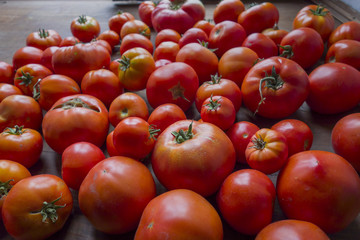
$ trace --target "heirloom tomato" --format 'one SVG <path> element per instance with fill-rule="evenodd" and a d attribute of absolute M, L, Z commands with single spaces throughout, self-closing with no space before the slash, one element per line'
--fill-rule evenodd
<path fill-rule="evenodd" d="M 42 50 L 44 50 L 52 46 L 59 46 L 62 40 L 61 35 L 54 30 L 50 30 L 40 29 L 39 30 L 38 32 L 34 32 L 29 34 L 26 39 L 26 45 L 38 48 Z"/>
<path fill-rule="evenodd" d="M 118 46 L 120 42 L 120 38 L 119 33 L 116 32 L 111 30 L 107 30 L 103 32 L 96 38 L 99 40 L 106 40 L 104 41 L 108 42 L 112 49 L 114 49 L 117 44 Z"/>
<path fill-rule="evenodd" d="M 171 63 L 173 62 L 167 59 L 159 59 L 155 61 L 155 70 L 170 63 Z"/>
<path fill-rule="evenodd" d="M 209 36 L 211 31 L 215 25 L 211 20 L 207 20 L 203 19 L 205 20 L 201 20 L 194 24 L 196 25 L 192 26 L 195 28 L 199 28 L 201 29 Z"/>
<path fill-rule="evenodd" d="M 237 22 L 238 17 L 242 11 L 243 12 L 245 9 L 245 7 L 241 0 L 224 0 L 220 2 L 216 6 L 213 13 L 213 17 L 214 21 L 216 24 L 223 21 L 228 20 L 235 22 Z"/>
<path fill-rule="evenodd" d="M 14 70 L 16 71 L 19 68 L 27 64 L 34 63 L 41 64 L 41 60 L 43 53 L 44 52 L 40 49 L 33 47 L 29 46 L 25 46 L 25 47 L 19 49 L 14 53 L 12 61 Z"/>
<path fill-rule="evenodd" d="M 155 40 L 155 44 L 156 48 L 161 42 L 167 41 L 171 41 L 177 43 L 178 43 L 181 37 L 181 35 L 179 33 L 172 29 L 164 29 L 157 33 Z"/>
<path fill-rule="evenodd" d="M 154 49 L 152 42 L 146 37 L 141 34 L 137 33 L 131 33 L 127 35 L 122 39 L 120 47 L 120 54 L 122 55 L 128 50 L 136 47 L 140 47 L 145 49 L 151 54 L 153 53 L 153 49 Z"/>
<path fill-rule="evenodd" d="M 70 28 L 72 34 L 82 42 L 89 42 L 98 36 L 100 32 L 100 25 L 98 21 L 93 17 L 84 15 L 82 15 L 71 21 Z"/>
<path fill-rule="evenodd" d="M 153 11 L 155 8 L 157 4 L 153 1 L 142 1 L 138 8 L 138 12 L 140 20 L 142 21 L 150 27 L 152 27 L 152 20 L 151 16 Z"/>
<path fill-rule="evenodd" d="M 115 32 L 120 35 L 121 29 L 124 24 L 128 21 L 133 20 L 135 20 L 135 17 L 131 14 L 132 13 L 119 11 L 116 15 L 111 16 L 108 22 L 109 29 Z"/>
<path fill-rule="evenodd" d="M 21 90 L 17 87 L 11 84 L 5 83 L 0 83 L 0 102 L 6 97 L 12 95 L 21 95 L 23 94 Z"/>
<path fill-rule="evenodd" d="M 47 68 L 53 72 L 54 71 L 52 65 L 52 58 L 53 54 L 60 48 L 57 46 L 51 46 L 44 50 L 41 59 L 40 64 Z"/>
<path fill-rule="evenodd" d="M 336 42 L 340 40 L 347 39 L 353 40 L 360 41 L 360 23 L 359 23 L 355 21 L 348 21 L 350 22 L 346 22 L 338 26 L 331 34 L 328 40 L 328 45 L 329 47 Z"/>
<path fill-rule="evenodd" d="M 108 42 L 107 41 L 96 38 L 97 39 L 93 39 L 92 42 L 93 43 L 97 44 L 104 47 L 108 51 L 111 56 L 112 52 L 112 48 Z"/>
<path fill-rule="evenodd" d="M 208 36 L 202 29 L 196 28 L 190 28 L 182 35 L 178 43 L 180 47 L 181 48 L 190 43 L 208 42 L 209 41 Z"/>
<path fill-rule="evenodd" d="M 121 29 L 120 34 L 121 39 L 122 39 L 127 35 L 132 33 L 136 33 L 141 34 L 149 39 L 151 38 L 151 31 L 149 27 L 144 22 L 134 19 L 136 20 L 132 20 L 125 22 Z"/>
<path fill-rule="evenodd" d="M 76 44 L 80 43 L 80 40 L 77 38 L 73 36 L 71 36 L 63 38 L 59 46 L 59 47 L 72 46 L 76 45 Z"/>
<path fill-rule="evenodd" d="M 7 83 L 11 84 L 13 83 L 14 73 L 14 67 L 9 64 L 5 62 L 0 61 L 0 83 Z"/>
<path fill-rule="evenodd" d="M 256 52 L 259 57 L 265 59 L 273 56 L 277 56 L 278 54 L 278 48 L 274 41 L 265 35 L 261 33 L 253 33 L 247 36 L 247 37 L 242 44 L 242 47 L 246 47 Z"/>
<path fill-rule="evenodd" d="M 180 49 L 179 44 L 171 41 L 164 41 L 166 42 L 161 42 L 156 48 L 153 55 L 155 61 L 162 59 L 166 59 L 172 62 L 174 62 L 176 61 L 176 57 Z"/>
<path fill-rule="evenodd" d="M 357 69 L 358 70 L 360 70 L 360 41 L 345 39 L 344 40 L 340 40 L 335 43 L 329 48 L 327 53 L 326 55 L 325 62 L 339 62 L 347 64 Z"/>
<path fill-rule="evenodd" d="M 268 37 L 274 41 L 276 45 L 280 45 L 281 41 L 288 33 L 289 32 L 283 29 L 279 29 L 277 22 L 272 28 L 268 28 L 262 31 L 261 33 Z"/>

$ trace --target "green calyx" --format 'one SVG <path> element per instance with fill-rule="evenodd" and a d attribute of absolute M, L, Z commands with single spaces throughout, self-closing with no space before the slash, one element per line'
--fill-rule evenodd
<path fill-rule="evenodd" d="M 283 49 L 283 52 L 278 56 L 283 57 L 289 59 L 291 59 L 294 55 L 294 51 L 293 53 L 292 47 L 291 45 L 287 45 L 283 46 L 279 45 L 280 48 Z"/>
<path fill-rule="evenodd" d="M 211 75 L 211 81 L 206 82 L 211 85 L 219 84 L 222 78 L 222 76 L 217 74 L 217 72 L 215 75 Z"/>
<path fill-rule="evenodd" d="M 182 6 L 186 1 L 184 0 L 175 0 L 171 2 L 170 5 L 170 9 L 173 10 L 177 10 L 181 8 Z"/>
<path fill-rule="evenodd" d="M 57 209 L 62 208 L 63 208 L 67 205 L 66 204 L 62 205 L 55 205 L 56 202 L 60 200 L 62 196 L 60 196 L 60 197 L 56 199 L 49 203 L 46 201 L 43 202 L 43 205 L 40 211 L 31 213 L 36 214 L 40 213 L 42 216 L 42 222 L 46 222 L 46 221 L 48 218 L 54 223 L 58 220 Z"/>
<path fill-rule="evenodd" d="M 94 106 L 88 104 L 83 101 L 82 99 L 78 98 L 74 98 L 69 100 L 64 103 L 54 107 L 54 109 L 63 108 L 61 109 L 67 110 L 75 108 L 84 108 L 89 109 L 98 112 L 100 111 Z"/>
<path fill-rule="evenodd" d="M 326 10 L 325 9 L 325 8 L 319 5 L 318 4 L 316 10 L 310 9 L 309 10 L 311 13 L 317 16 L 324 16 L 328 14 L 330 12 Z"/>
<path fill-rule="evenodd" d="M 129 70 L 130 64 L 130 58 L 127 57 L 123 55 L 120 60 L 117 61 L 120 63 L 119 67 L 121 71 L 125 72 L 128 68 Z"/>
<path fill-rule="evenodd" d="M 249 8 L 251 8 L 258 5 L 260 4 L 256 2 L 252 2 L 249 6 Z"/>
<path fill-rule="evenodd" d="M 256 136 L 255 138 L 251 140 L 254 145 L 252 146 L 250 147 L 252 148 L 256 148 L 254 149 L 260 150 L 264 149 L 266 147 L 267 141 L 266 143 L 260 134 L 258 138 Z"/>
<path fill-rule="evenodd" d="M 37 100 L 40 98 L 40 83 L 42 79 L 38 79 L 38 81 L 34 84 L 33 89 L 33 97 L 36 101 Z"/>
<path fill-rule="evenodd" d="M 11 179 L 5 182 L 1 182 L 0 180 L 0 199 L 4 197 L 5 195 L 6 197 L 8 193 L 12 187 L 13 186 L 9 183 L 15 180 Z"/>
<path fill-rule="evenodd" d="M 209 43 L 203 40 L 201 41 L 198 39 L 197 38 L 198 43 L 202 46 L 208 49 L 212 52 L 214 52 L 218 49 L 216 48 L 217 49 L 212 49 L 208 47 L 208 45 Z"/>
<path fill-rule="evenodd" d="M 149 28 L 146 28 L 138 32 L 140 33 L 140 34 L 146 37 L 150 37 L 152 35 L 147 33 L 149 30 Z"/>
<path fill-rule="evenodd" d="M 49 36 L 49 32 L 47 30 L 43 29 L 39 29 L 39 34 L 40 38 L 47 38 Z"/>
<path fill-rule="evenodd" d="M 22 81 L 18 84 L 20 85 L 24 85 L 27 86 L 31 84 L 32 83 L 32 79 L 35 77 L 33 76 L 29 73 L 28 72 L 24 72 L 22 69 L 21 72 L 22 76 L 15 78 Z"/>
<path fill-rule="evenodd" d="M 207 111 L 215 111 L 222 105 L 218 102 L 221 100 L 221 97 L 216 100 L 213 100 L 213 96 L 212 94 L 209 101 L 210 102 L 204 105 L 207 107 Z"/>
<path fill-rule="evenodd" d="M 7 127 L 4 131 L 4 133 L 15 135 L 20 135 L 26 132 L 26 130 L 23 130 L 23 127 L 25 126 L 21 126 L 15 125 L 14 128 Z"/>
<path fill-rule="evenodd" d="M 176 143 L 180 144 L 188 140 L 193 138 L 192 127 L 193 122 L 191 122 L 187 131 L 186 132 L 182 129 L 179 130 L 179 132 L 173 131 L 172 134 L 175 138 Z"/>
<path fill-rule="evenodd" d="M 157 140 L 156 137 L 160 131 L 160 129 L 157 129 L 153 126 L 155 125 L 150 125 L 149 128 L 149 135 L 150 133 L 149 139 L 152 139 Z"/>
<path fill-rule="evenodd" d="M 77 21 L 81 24 L 85 24 L 87 21 L 86 15 L 82 15 L 78 17 Z"/>

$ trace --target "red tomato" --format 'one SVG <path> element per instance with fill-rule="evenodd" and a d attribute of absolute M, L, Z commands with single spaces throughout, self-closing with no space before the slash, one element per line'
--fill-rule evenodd
<path fill-rule="evenodd" d="M 311 28 L 315 30 L 320 34 L 323 41 L 326 42 L 334 28 L 335 22 L 333 17 L 328 9 L 319 5 L 308 5 L 303 8 L 298 12 L 293 21 L 293 29 L 295 29 L 303 27 L 307 27 Z"/>
<path fill-rule="evenodd" d="M 151 31 L 148 25 L 147 26 L 144 22 L 134 19 L 136 20 L 130 20 L 124 23 L 121 29 L 120 34 L 121 39 L 122 39 L 127 35 L 132 33 L 136 33 L 141 34 L 149 39 L 151 38 Z"/>
<path fill-rule="evenodd" d="M 140 47 L 145 49 L 151 54 L 153 53 L 153 49 L 154 49 L 152 42 L 146 37 L 141 34 L 137 33 L 132 33 L 125 35 L 121 42 L 120 49 L 120 54 L 122 55 L 128 50 L 136 47 Z"/>
<path fill-rule="evenodd" d="M 257 4 L 255 3 L 250 5 L 249 8 L 241 13 L 240 14 L 237 20 L 238 23 L 242 25 L 248 35 L 257 32 L 261 32 L 266 29 L 271 27 L 278 22 L 279 18 L 279 12 L 275 5 L 269 2 L 265 2 Z"/>
<path fill-rule="evenodd" d="M 93 144 L 88 142 L 77 142 L 67 147 L 62 154 L 61 176 L 67 185 L 71 188 L 75 190 L 79 190 L 81 184 L 84 179 L 92 167 L 105 158 L 105 156 L 100 148 Z"/>
<path fill-rule="evenodd" d="M 116 15 L 111 16 L 108 22 L 109 29 L 115 32 L 120 35 L 120 32 L 122 27 L 126 22 L 131 20 L 135 20 L 135 17 L 131 14 L 132 13 L 119 11 Z"/>
<path fill-rule="evenodd" d="M 222 215 L 232 228 L 243 234 L 250 235 L 255 235 L 266 226 L 271 223 L 276 195 L 275 187 L 270 178 L 263 173 L 252 169 L 244 169 L 235 172 L 228 176 L 224 181 L 217 195 L 217 204 Z"/>
<path fill-rule="evenodd" d="M 268 225 L 259 232 L 255 239 L 256 240 L 287 240 L 293 238 L 300 240 L 306 240 L 310 239 L 315 240 L 331 240 L 319 227 L 312 223 L 304 221 L 291 219 L 286 220 L 282 220 L 272 223 Z"/>
<path fill-rule="evenodd" d="M 335 125 L 332 130 L 331 136 L 332 146 L 335 152 L 346 159 L 347 161 L 351 163 L 354 168 L 360 173 L 360 161 L 358 156 L 360 151 L 359 145 L 360 141 L 359 142 L 360 122 L 360 113 L 354 113 L 345 116 L 338 121 Z"/>
<path fill-rule="evenodd" d="M 82 94 L 76 94 L 59 99 L 45 115 L 42 123 L 42 127 L 44 139 L 51 148 L 58 153 L 61 153 L 70 145 L 77 142 L 84 141 L 92 143 L 99 147 L 102 146 L 106 139 L 109 127 L 108 112 L 106 108 L 102 102 L 93 96 Z"/>
<path fill-rule="evenodd" d="M 100 32 L 100 25 L 98 21 L 93 17 L 84 15 L 82 15 L 72 20 L 72 21 L 70 25 L 70 29 L 74 37 L 78 38 L 81 42 L 89 42 L 98 36 Z"/>
<path fill-rule="evenodd" d="M 180 47 L 181 48 L 190 43 L 208 42 L 209 41 L 208 36 L 202 29 L 196 28 L 190 28 L 183 34 L 178 43 Z"/>
<path fill-rule="evenodd" d="M 197 22 L 196 22 L 194 26 L 192 27 L 196 28 L 200 28 L 201 29 L 209 36 L 212 29 L 214 28 L 215 24 L 213 23 L 209 20 L 201 20 Z"/>
<path fill-rule="evenodd" d="M 241 0 L 223 0 L 217 5 L 216 6 L 213 13 L 213 17 L 214 21 L 216 24 L 223 21 L 227 20 L 235 22 L 237 22 L 238 17 L 245 9 L 245 7 Z"/>
<path fill-rule="evenodd" d="M 156 195 L 155 183 L 149 170 L 141 163 L 129 158 L 117 156 L 105 159 L 93 167 L 89 172 L 80 186 L 79 195 L 79 206 L 82 212 L 97 230 L 110 234 L 122 234 L 136 229 L 143 211 L 146 206 Z"/>
<path fill-rule="evenodd" d="M 12 84 L 13 82 L 14 75 L 14 71 L 13 67 L 9 64 L 5 62 L 0 61 L 0 83 L 7 83 Z"/>
<path fill-rule="evenodd" d="M 19 88 L 11 84 L 5 83 L 0 83 L 0 102 L 6 97 L 12 95 L 21 95 L 23 94 Z"/>
<path fill-rule="evenodd" d="M 26 39 L 26 45 L 38 48 L 42 50 L 44 50 L 52 46 L 59 46 L 62 40 L 61 35 L 54 30 L 50 30 L 40 29 L 39 30 L 38 32 L 34 32 L 29 34 Z"/>
<path fill-rule="evenodd" d="M 359 23 L 355 21 L 348 21 L 350 22 L 346 22 L 340 25 L 333 31 L 329 37 L 328 41 L 328 45 L 329 47 L 336 42 L 340 40 L 347 39 L 353 40 L 360 41 L 360 23 Z"/>
<path fill-rule="evenodd" d="M 214 125 L 209 123 L 201 123 L 189 120 L 178 121 L 166 128 L 158 138 L 153 152 L 151 161 L 154 172 L 159 181 L 169 190 L 183 188 L 192 190 L 203 196 L 209 196 L 215 193 L 219 188 L 224 179 L 231 173 L 235 165 L 235 150 L 230 140 L 222 130 Z"/>
<path fill-rule="evenodd" d="M 70 190 L 62 179 L 54 175 L 46 174 L 42 174 L 34 176 L 28 177 L 15 184 L 9 193 L 3 205 L 2 216 L 4 225 L 8 233 L 15 239 L 46 239 L 61 229 L 70 215 L 73 207 L 73 199 Z"/>
<path fill-rule="evenodd" d="M 29 168 L 35 164 L 39 160 L 41 153 L 43 149 L 43 140 L 41 134 L 35 130 L 29 128 L 25 128 L 15 125 L 14 128 L 8 128 L 3 131 L 0 135 L 0 159 L 5 159 L 12 160 L 21 164 L 27 168 Z"/>
<path fill-rule="evenodd" d="M 289 32 L 283 29 L 279 29 L 278 25 L 276 22 L 275 24 L 272 28 L 268 28 L 262 31 L 261 33 L 268 37 L 274 41 L 276 45 L 280 45 L 281 41 L 288 33 Z"/>
<path fill-rule="evenodd" d="M 156 60 L 155 63 L 155 70 L 159 68 L 168 64 L 172 63 L 172 61 L 165 59 L 158 59 L 160 60 Z"/>
<path fill-rule="evenodd" d="M 219 240 L 223 239 L 223 229 L 221 220 L 217 212 L 211 204 L 204 198 L 192 191 L 184 189 L 179 189 L 166 192 L 153 199 L 146 207 L 143 213 L 135 235 L 134 240 L 141 240 L 145 239 L 150 240 L 157 240 L 166 236 L 170 239 L 175 240 L 189 239 L 187 240 Z"/>
<path fill-rule="evenodd" d="M 244 103 L 247 108 L 256 114 L 269 118 L 282 118 L 290 115 L 296 111 L 303 103 L 309 94 L 309 81 L 307 73 L 294 61 L 280 57 L 271 57 L 256 64 L 247 74 L 242 83 L 241 89 Z"/>
<path fill-rule="evenodd" d="M 357 69 L 358 70 L 360 70 L 360 41 L 344 39 L 336 42 L 329 48 L 326 57 L 325 62 L 339 62 L 347 64 Z"/>
<path fill-rule="evenodd" d="M 44 52 L 40 49 L 33 47 L 27 46 L 22 48 L 21 48 L 16 51 L 13 56 L 13 67 L 15 71 L 19 68 L 27 64 L 34 63 L 41 64 L 41 60 L 43 53 Z"/>
<path fill-rule="evenodd" d="M 113 143 L 113 135 L 114 131 L 111 131 L 108 135 L 106 141 L 106 149 L 110 157 L 116 156 L 120 156 L 119 155 Z"/>
<path fill-rule="evenodd" d="M 256 52 L 259 57 L 259 58 L 263 58 L 265 59 L 273 56 L 277 56 L 278 54 L 278 48 L 274 41 L 272 40 L 268 37 L 261 33 L 252 33 L 246 38 L 242 44 L 242 46 L 251 49 Z"/>
<path fill-rule="evenodd" d="M 107 41 L 96 38 L 97 39 L 93 39 L 92 42 L 104 47 L 108 51 L 111 56 L 112 52 L 112 48 L 108 42 Z"/>
<path fill-rule="evenodd" d="M 111 30 L 106 30 L 99 35 L 97 39 L 104 40 L 108 42 L 112 49 L 116 48 L 114 47 L 120 44 L 120 38 L 119 33 L 116 32 Z"/>
<path fill-rule="evenodd" d="M 155 108 L 162 104 L 167 103 L 173 103 L 177 105 L 184 111 L 190 108 L 195 98 L 196 91 L 199 86 L 199 82 L 198 77 L 194 69 L 188 65 L 184 63 L 178 62 L 174 62 L 166 65 L 154 71 L 149 78 L 147 83 L 146 90 L 147 99 L 150 105 Z"/>
<path fill-rule="evenodd" d="M 246 160 L 250 167 L 254 169 L 258 170 L 266 174 L 270 174 L 274 173 L 282 168 L 286 162 L 288 157 L 288 149 L 286 137 L 280 132 L 266 128 L 262 128 L 253 135 L 246 149 L 245 154 Z"/>
<path fill-rule="evenodd" d="M 155 40 L 155 45 L 156 47 L 161 43 L 165 41 L 171 41 L 177 43 L 178 43 L 181 37 L 181 36 L 179 33 L 172 29 L 164 29 L 157 33 Z"/>
<path fill-rule="evenodd" d="M 296 154 L 289 158 L 287 163 L 278 175 L 277 184 L 277 194 L 280 206 L 283 211 L 288 218 L 307 221 L 314 223 L 327 233 L 332 233 L 340 231 L 347 227 L 357 216 L 360 211 L 360 180 L 359 176 L 353 167 L 345 159 L 338 155 L 330 152 L 310 150 Z"/>
<path fill-rule="evenodd" d="M 45 66 L 47 68 L 53 72 L 54 71 L 52 65 L 52 58 L 53 54 L 60 48 L 57 46 L 51 46 L 44 50 L 41 59 L 41 65 Z"/>
<path fill-rule="evenodd" d="M 152 21 L 151 17 L 152 13 L 155 8 L 157 4 L 158 3 L 156 3 L 152 1 L 142 1 L 138 8 L 138 13 L 141 21 L 142 21 L 150 27 L 152 27 Z"/>
<path fill-rule="evenodd" d="M 161 42 L 156 48 L 153 55 L 154 56 L 154 60 L 156 61 L 160 59 L 166 59 L 172 62 L 174 62 L 176 61 L 176 57 L 180 49 L 179 44 L 171 41 L 164 41 L 166 42 Z"/>
<path fill-rule="evenodd" d="M 68 36 L 70 37 L 63 38 L 59 46 L 60 47 L 70 46 L 74 46 L 76 44 L 80 43 L 80 40 L 77 38 L 73 36 Z"/>
<path fill-rule="evenodd" d="M 309 76 L 310 86 L 310 92 L 306 101 L 307 103 L 313 111 L 323 114 L 334 114 L 344 112 L 357 106 L 360 100 L 360 95 L 358 94 L 360 90 L 360 72 L 354 68 L 346 64 L 340 63 L 326 63 L 313 70 Z"/>
<path fill-rule="evenodd" d="M 236 154 L 236 158 L 238 162 L 243 164 L 247 164 L 245 155 L 245 151 L 250 141 L 252 136 L 259 130 L 260 130 L 259 127 L 254 124 L 250 122 L 244 121 L 236 122 L 236 123 L 226 131 L 227 136 L 229 137 L 233 144 Z"/>

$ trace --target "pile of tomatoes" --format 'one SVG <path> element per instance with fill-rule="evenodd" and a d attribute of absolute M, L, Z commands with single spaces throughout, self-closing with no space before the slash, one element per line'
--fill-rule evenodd
<path fill-rule="evenodd" d="M 239 0 L 223 0 L 215 8 L 212 21 L 205 20 L 205 6 L 198 0 L 162 0 L 156 4 L 151 1 L 143 1 L 138 8 L 140 20 L 127 12 L 120 12 L 108 19 L 109 30 L 102 32 L 96 18 L 84 15 L 75 18 L 70 25 L 72 36 L 63 38 L 54 30 L 41 29 L 28 35 L 25 46 L 14 53 L 12 65 L 0 61 L 0 201 L 2 223 L 10 235 L 17 239 L 46 239 L 61 229 L 73 211 L 73 196 L 78 197 L 79 208 L 96 230 L 109 234 L 124 234 L 136 230 L 135 239 L 223 239 L 223 220 L 241 234 L 256 236 L 256 239 L 289 239 L 292 233 L 300 239 L 329 239 L 327 235 L 345 229 L 360 213 L 360 166 L 359 155 L 360 114 L 351 114 L 339 120 L 332 132 L 332 142 L 335 153 L 311 149 L 313 138 L 312 131 L 306 123 L 296 119 L 286 119 L 306 103 L 312 111 L 322 115 L 343 113 L 354 108 L 360 101 L 360 22 L 347 22 L 336 28 L 332 14 L 322 6 L 310 5 L 300 10 L 293 20 L 293 30 L 278 29 L 279 12 L 274 4 L 267 2 L 246 6 Z M 45 173 L 32 176 L 29 169 L 37 163 L 43 150 L 43 141 L 62 157 L 61 177 Z M 240 108 L 246 108 L 255 115 L 280 120 L 270 128 L 261 128 L 248 121 L 237 121 L 236 116 Z M 272 222 L 276 197 L 287 220 Z M 187 113 L 191 107 L 196 108 L 202 119 L 192 119 Z M 268 176 L 279 171 L 276 187 Z M 168 190 L 160 195 L 154 179 Z M 121 58 L 112 59 L 114 51 L 120 51 Z M 207 198 L 216 195 L 216 203 L 210 204 Z M 137 92 L 146 91 L 146 102 Z M 155 39 L 151 39 L 151 28 L 157 32 Z M 325 63 L 321 64 L 321 56 L 325 56 Z"/>

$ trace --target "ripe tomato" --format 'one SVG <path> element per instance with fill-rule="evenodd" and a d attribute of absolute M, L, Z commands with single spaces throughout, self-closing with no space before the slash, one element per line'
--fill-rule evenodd
<path fill-rule="evenodd" d="M 236 153 L 236 158 L 238 162 L 243 164 L 247 164 L 245 155 L 245 151 L 250 141 L 252 136 L 259 130 L 260 130 L 259 127 L 252 123 L 247 121 L 239 121 L 241 122 L 237 122 L 226 131 L 226 133 L 229 138 L 232 142 Z"/>
<path fill-rule="evenodd" d="M 268 37 L 274 41 L 276 45 L 280 45 L 281 41 L 288 33 L 289 32 L 283 29 L 279 29 L 278 25 L 276 22 L 275 25 L 273 27 L 265 29 L 261 33 Z"/>
<path fill-rule="evenodd" d="M 155 8 L 157 4 L 158 3 L 156 3 L 152 1 L 142 1 L 138 8 L 138 12 L 140 20 L 142 21 L 150 27 L 152 27 L 152 21 L 151 17 L 152 13 Z"/>
<path fill-rule="evenodd" d="M 181 36 L 179 33 L 172 29 L 164 29 L 157 33 L 155 40 L 155 45 L 156 47 L 161 43 L 165 41 L 171 41 L 177 43 L 178 43 L 181 37 Z"/>
<path fill-rule="evenodd" d="M 7 83 L 12 84 L 13 82 L 14 75 L 14 71 L 13 66 L 5 62 L 0 61 L 0 83 Z"/>
<path fill-rule="evenodd" d="M 14 128 L 6 128 L 0 135 L 0 159 L 5 159 L 12 160 L 21 164 L 27 168 L 29 168 L 35 164 L 39 160 L 41 153 L 43 149 L 43 140 L 41 134 L 35 130 L 28 128 L 19 127 L 18 125 L 15 125 Z"/>
<path fill-rule="evenodd" d="M 360 41 L 344 39 L 345 40 L 340 40 L 335 43 L 329 48 L 327 53 L 326 56 L 325 62 L 339 62 L 347 64 L 357 69 L 358 70 L 360 70 Z"/>
<path fill-rule="evenodd" d="M 108 111 L 102 102 L 93 96 L 82 94 L 76 94 L 59 99 L 45 115 L 42 123 L 42 127 L 44 139 L 51 148 L 58 153 L 61 153 L 70 145 L 77 142 L 84 141 L 92 143 L 99 147 L 102 146 L 105 141 L 109 128 Z"/>
<path fill-rule="evenodd" d="M 355 21 L 348 21 L 350 22 L 346 22 L 340 25 L 333 31 L 329 37 L 328 41 L 328 45 L 329 47 L 336 42 L 340 40 L 347 39 L 353 40 L 360 41 L 360 23 L 359 23 Z"/>
<path fill-rule="evenodd" d="M 54 71 L 52 65 L 52 57 L 53 55 L 59 47 L 57 46 L 51 46 L 44 50 L 41 59 L 41 65 L 42 65 L 47 68 L 53 72 Z"/>
<path fill-rule="evenodd" d="M 161 42 L 156 48 L 153 55 L 155 61 L 162 59 L 166 59 L 172 62 L 174 62 L 176 61 L 176 57 L 180 49 L 179 44 L 171 41 L 164 41 L 166 42 Z"/>
<path fill-rule="evenodd" d="M 182 35 L 178 43 L 180 47 L 181 48 L 190 43 L 208 42 L 209 41 L 208 36 L 202 29 L 196 28 L 190 28 Z"/>
<path fill-rule="evenodd" d="M 244 169 L 235 172 L 228 176 L 224 181 L 218 193 L 216 198 L 219 209 L 223 217 L 230 225 L 233 228 L 240 233 L 248 235 L 255 235 L 266 226 L 271 223 L 276 195 L 275 187 L 270 178 L 263 173 L 259 171 L 251 169 Z"/>
<path fill-rule="evenodd" d="M 259 57 L 259 58 L 263 58 L 265 59 L 273 56 L 277 56 L 278 54 L 278 48 L 274 41 L 265 35 L 261 33 L 253 33 L 247 36 L 247 37 L 242 44 L 242 47 L 246 47 L 256 52 Z"/>
<path fill-rule="evenodd" d="M 112 48 L 108 42 L 107 41 L 96 38 L 97 39 L 93 39 L 92 42 L 93 43 L 97 44 L 104 47 L 108 51 L 111 56 L 112 52 Z"/>
<path fill-rule="evenodd" d="M 103 32 L 96 38 L 99 40 L 104 40 L 108 42 L 112 49 L 116 48 L 114 47 L 120 44 L 120 38 L 119 33 L 116 32 L 111 30 L 107 30 Z"/>
<path fill-rule="evenodd" d="M 136 33 L 141 34 L 149 39 L 151 38 L 151 31 L 148 25 L 147 25 L 143 22 L 139 20 L 133 19 L 135 20 L 130 20 L 124 23 L 121 29 L 120 34 L 121 39 L 122 39 L 127 35 L 132 33 Z"/>
<path fill-rule="evenodd" d="M 211 31 L 215 25 L 214 23 L 213 23 L 209 20 L 201 20 L 197 22 L 196 22 L 194 26 L 192 27 L 197 28 L 199 28 L 203 30 L 207 35 L 208 36 L 209 36 Z"/>
<path fill-rule="evenodd" d="M 155 70 L 170 63 L 171 63 L 173 62 L 167 59 L 158 59 L 160 60 L 156 60 L 155 63 Z"/>
<path fill-rule="evenodd" d="M 189 120 L 182 120 L 174 123 L 164 130 L 156 142 L 151 161 L 154 172 L 159 181 L 169 190 L 184 188 L 192 190 L 203 196 L 209 196 L 215 193 L 219 188 L 224 179 L 231 173 L 235 165 L 235 150 L 230 140 L 222 130 L 214 125 L 209 123 L 201 123 Z"/>
<path fill-rule="evenodd" d="M 54 175 L 46 174 L 39 174 L 39 175 L 28 177 L 15 184 L 4 201 L 2 212 L 3 223 L 8 233 L 15 239 L 46 239 L 62 228 L 71 213 L 73 205 L 73 199 L 70 190 L 62 179 Z"/>
<path fill-rule="evenodd" d="M 334 233 L 342 230 L 352 222 L 360 212 L 360 177 L 350 163 L 340 156 L 334 153 L 316 150 L 311 150 L 298 153 L 290 157 L 284 167 L 280 172 L 277 179 L 277 193 L 280 206 L 283 211 L 288 218 L 307 221 L 314 223 L 327 233 Z"/>
<path fill-rule="evenodd" d="M 15 71 L 19 68 L 27 64 L 34 63 L 41 64 L 41 60 L 43 53 L 44 52 L 40 49 L 33 47 L 27 46 L 22 48 L 21 48 L 16 51 L 13 56 L 12 62 L 13 64 L 13 68 Z"/>
<path fill-rule="evenodd" d="M 141 163 L 132 159 L 125 157 L 116 156 L 116 157 L 107 158 L 96 165 L 91 169 L 80 186 L 79 195 L 79 206 L 82 212 L 97 230 L 110 234 L 120 234 L 135 230 L 139 222 L 142 212 L 151 199 L 153 199 L 156 195 L 155 183 L 149 170 Z"/>
<path fill-rule="evenodd" d="M 227 20 L 235 22 L 237 22 L 238 17 L 245 9 L 245 7 L 241 0 L 223 0 L 217 5 L 216 6 L 213 13 L 213 17 L 214 21 L 216 24 L 223 21 Z"/>
<path fill-rule="evenodd" d="M 19 88 L 11 84 L 5 83 L 0 83 L 0 102 L 6 97 L 12 95 L 21 95 L 23 94 Z"/>
<path fill-rule="evenodd" d="M 157 240 L 166 236 L 170 239 L 175 240 L 180 240 L 184 239 L 191 240 L 219 240 L 223 239 L 223 229 L 221 220 L 217 212 L 211 204 L 204 198 L 192 191 L 184 189 L 175 190 L 169 191 L 158 196 L 151 201 L 149 203 L 144 210 L 138 227 L 135 236 L 134 240 L 140 240 L 144 239 L 151 240 Z"/>
<path fill-rule="evenodd" d="M 70 29 L 74 37 L 78 38 L 81 42 L 89 42 L 98 36 L 100 32 L 100 25 L 98 21 L 93 17 L 84 15 L 82 15 L 72 20 L 72 21 L 70 25 Z"/>
<path fill-rule="evenodd" d="M 137 33 L 132 33 L 125 35 L 121 42 L 120 49 L 120 54 L 122 55 L 128 50 L 136 47 L 140 47 L 145 49 L 151 54 L 153 53 L 153 49 L 154 49 L 152 42 L 146 37 L 141 34 Z"/>
<path fill-rule="evenodd" d="M 91 143 L 87 142 L 77 142 L 67 147 L 62 154 L 61 175 L 67 186 L 75 190 L 79 190 L 81 184 L 84 179 L 92 167 L 96 165 L 99 162 L 105 159 L 105 155 L 99 147 Z"/>
<path fill-rule="evenodd" d="M 34 32 L 29 34 L 26 39 L 26 45 L 38 48 L 42 50 L 44 50 L 52 46 L 59 46 L 62 40 L 61 35 L 54 30 L 50 30 L 40 29 L 39 30 L 38 32 Z"/>
<path fill-rule="evenodd" d="M 73 36 L 71 36 L 63 38 L 59 46 L 59 47 L 72 46 L 76 45 L 76 44 L 80 43 L 80 40 L 77 38 Z"/>
<path fill-rule="evenodd" d="M 113 135 L 114 131 L 111 131 L 108 135 L 106 141 L 106 149 L 110 157 L 116 156 L 120 156 L 119 155 L 113 143 Z"/>
<path fill-rule="evenodd" d="M 124 24 L 128 21 L 133 20 L 135 20 L 135 18 L 131 13 L 127 12 L 120 11 L 115 15 L 111 16 L 108 22 L 109 29 L 115 32 L 120 35 L 121 29 Z"/>

